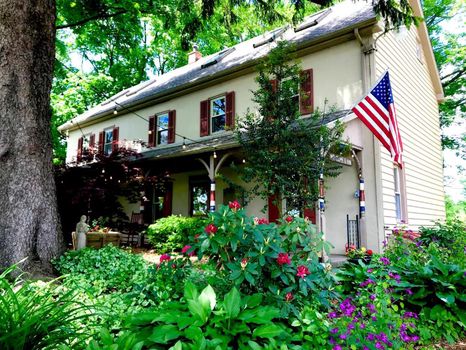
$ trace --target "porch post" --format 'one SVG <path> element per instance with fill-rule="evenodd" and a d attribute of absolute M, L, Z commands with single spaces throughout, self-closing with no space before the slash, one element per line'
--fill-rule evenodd
<path fill-rule="evenodd" d="M 215 212 L 216 208 L 215 194 L 216 188 L 216 184 L 215 179 L 211 179 L 210 190 L 210 212 Z"/>
<path fill-rule="evenodd" d="M 322 172 L 320 175 L 319 183 L 318 181 L 319 187 L 319 197 L 318 201 L 319 217 L 319 229 L 323 236 L 324 241 L 326 238 L 326 233 L 325 235 L 326 229 L 325 207 L 325 195 L 324 180 L 324 176 Z M 326 254 L 325 250 L 322 250 L 322 262 L 326 262 L 328 261 L 328 257 Z"/>

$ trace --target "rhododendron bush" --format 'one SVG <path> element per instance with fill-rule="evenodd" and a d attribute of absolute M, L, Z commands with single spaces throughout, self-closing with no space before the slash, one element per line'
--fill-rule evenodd
<path fill-rule="evenodd" d="M 243 292 L 248 293 L 260 292 L 267 293 L 268 298 L 273 299 L 281 305 L 284 312 L 291 310 L 297 305 L 315 299 L 325 304 L 334 297 L 333 288 L 333 279 L 319 259 L 323 253 L 329 254 L 329 244 L 323 240 L 322 235 L 310 221 L 301 218 L 287 217 L 278 224 L 268 222 L 261 218 L 248 217 L 236 201 L 224 206 L 210 216 L 210 220 L 202 233 L 196 237 L 194 245 L 200 259 L 206 258 L 220 270 Z"/>

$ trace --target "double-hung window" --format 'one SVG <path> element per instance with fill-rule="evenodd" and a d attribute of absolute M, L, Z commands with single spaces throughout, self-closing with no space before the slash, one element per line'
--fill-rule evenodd
<path fill-rule="evenodd" d="M 214 98 L 210 100 L 210 104 L 211 126 L 210 131 L 211 129 L 212 133 L 219 132 L 225 130 L 226 120 L 226 99 L 224 95 L 220 97 Z"/>
<path fill-rule="evenodd" d="M 109 129 L 104 130 L 104 146 L 103 150 L 105 155 L 107 155 L 107 156 L 111 154 L 113 149 L 112 147 L 113 143 L 113 128 Z"/>
<path fill-rule="evenodd" d="M 156 134 L 157 141 L 157 145 L 163 145 L 168 144 L 168 137 L 169 119 L 169 115 L 168 113 L 164 113 L 157 116 L 157 136 Z"/>

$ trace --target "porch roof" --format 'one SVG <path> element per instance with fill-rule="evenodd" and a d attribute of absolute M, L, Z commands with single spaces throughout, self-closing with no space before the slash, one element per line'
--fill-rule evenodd
<path fill-rule="evenodd" d="M 185 148 L 183 148 L 183 144 L 172 144 L 154 147 L 141 153 L 141 156 L 137 158 L 137 161 L 146 160 L 153 160 L 173 158 L 194 155 L 207 152 L 220 151 L 228 149 L 232 149 L 240 147 L 235 135 L 231 131 L 203 138 L 201 141 L 190 142 L 186 139 Z M 345 117 L 351 110 L 340 110 L 325 114 L 322 120 L 322 124 L 328 124 L 332 122 Z M 303 121 L 310 121 L 310 118 L 304 118 Z"/>

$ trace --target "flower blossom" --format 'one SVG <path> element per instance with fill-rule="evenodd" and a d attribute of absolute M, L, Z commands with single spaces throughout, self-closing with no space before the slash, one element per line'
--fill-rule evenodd
<path fill-rule="evenodd" d="M 290 292 L 288 292 L 287 294 L 286 292 L 285 299 L 288 303 L 289 302 L 293 300 L 294 298 L 293 294 Z"/>
<path fill-rule="evenodd" d="M 241 208 L 241 206 L 237 200 L 232 201 L 234 202 L 229 202 L 229 208 L 236 212 L 237 210 Z"/>
<path fill-rule="evenodd" d="M 160 263 L 164 262 L 165 261 L 170 261 L 171 259 L 170 255 L 166 254 L 162 254 L 159 259 Z"/>
<path fill-rule="evenodd" d="M 182 249 L 181 251 L 184 255 L 185 254 L 193 247 L 189 245 L 185 245 Z M 196 252 L 192 251 L 188 253 L 188 256 L 194 256 Z"/>
<path fill-rule="evenodd" d="M 291 216 L 287 216 L 285 219 L 285 220 L 287 223 L 291 223 L 293 221 L 293 217 Z"/>
<path fill-rule="evenodd" d="M 373 251 L 370 249 L 366 251 L 366 253 L 368 256 L 372 256 L 373 255 Z"/>
<path fill-rule="evenodd" d="M 256 218 L 255 217 L 254 222 L 259 225 L 264 224 L 269 224 L 269 221 L 265 218 Z"/>
<path fill-rule="evenodd" d="M 390 260 L 389 259 L 385 257 L 381 257 L 380 259 L 380 263 L 381 261 L 384 265 L 388 265 L 390 264 Z"/>
<path fill-rule="evenodd" d="M 280 266 L 286 264 L 291 264 L 291 261 L 289 257 L 288 253 L 279 253 L 277 258 L 277 262 Z"/>
<path fill-rule="evenodd" d="M 215 225 L 211 223 L 212 224 L 208 224 L 205 229 L 205 232 L 210 235 L 214 235 L 218 230 L 218 229 Z"/>
<path fill-rule="evenodd" d="M 241 267 L 243 271 L 246 267 L 248 263 L 248 259 L 247 258 L 243 258 L 241 261 Z"/>
<path fill-rule="evenodd" d="M 295 275 L 304 279 L 306 276 L 310 274 L 310 273 L 307 267 L 303 265 L 299 265 L 297 269 L 297 274 Z"/>

